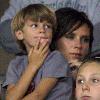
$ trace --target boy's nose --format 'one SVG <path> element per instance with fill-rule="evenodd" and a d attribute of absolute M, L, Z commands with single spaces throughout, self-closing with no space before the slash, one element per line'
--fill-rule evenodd
<path fill-rule="evenodd" d="M 40 27 L 39 30 L 40 33 L 45 33 L 45 28 L 44 27 Z"/>
<path fill-rule="evenodd" d="M 90 88 L 88 84 L 86 83 L 85 82 L 82 86 L 82 90 L 83 92 L 86 91 L 90 91 Z"/>

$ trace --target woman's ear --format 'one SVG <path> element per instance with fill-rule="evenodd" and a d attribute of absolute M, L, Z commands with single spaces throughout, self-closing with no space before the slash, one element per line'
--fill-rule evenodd
<path fill-rule="evenodd" d="M 20 30 L 19 30 L 15 32 L 16 38 L 19 40 L 23 40 L 23 32 Z"/>

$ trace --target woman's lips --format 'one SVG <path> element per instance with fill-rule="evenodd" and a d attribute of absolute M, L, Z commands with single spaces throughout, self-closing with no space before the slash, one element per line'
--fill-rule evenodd
<path fill-rule="evenodd" d="M 81 54 L 79 53 L 71 53 L 69 54 L 73 57 L 71 58 L 80 59 L 81 58 Z"/>

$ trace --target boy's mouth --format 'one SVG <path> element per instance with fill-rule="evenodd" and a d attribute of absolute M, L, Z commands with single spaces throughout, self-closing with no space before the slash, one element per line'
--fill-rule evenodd
<path fill-rule="evenodd" d="M 45 42 L 49 43 L 50 41 L 51 40 L 47 37 L 40 37 L 40 43 L 44 43 Z"/>

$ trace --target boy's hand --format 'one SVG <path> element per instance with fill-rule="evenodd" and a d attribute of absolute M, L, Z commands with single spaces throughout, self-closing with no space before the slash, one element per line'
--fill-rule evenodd
<path fill-rule="evenodd" d="M 32 47 L 30 51 L 28 56 L 29 66 L 32 66 L 32 68 L 35 67 L 33 68 L 39 69 L 40 67 L 43 63 L 49 51 L 49 47 L 48 42 L 46 39 L 43 43 L 40 43 L 40 39 L 39 42 L 38 40 L 34 47 Z"/>

